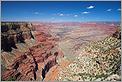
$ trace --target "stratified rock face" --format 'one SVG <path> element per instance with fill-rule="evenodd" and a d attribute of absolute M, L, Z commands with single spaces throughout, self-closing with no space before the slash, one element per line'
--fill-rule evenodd
<path fill-rule="evenodd" d="M 25 39 L 29 39 L 34 38 L 31 32 L 31 30 L 33 30 L 31 25 L 29 28 L 29 24 L 25 23 L 19 24 L 21 23 L 7 23 L 9 24 L 5 23 L 2 23 L 1 30 L 2 34 L 1 35 L 1 49 L 4 51 L 8 52 L 12 51 L 12 48 L 18 49 L 17 48 L 15 44 L 18 43 L 25 43 Z"/>
<path fill-rule="evenodd" d="M 61 53 L 62 56 L 62 54 L 60 51 L 59 53 L 55 43 L 55 38 L 53 38 L 50 34 L 46 34 L 46 33 L 40 31 L 36 31 L 35 27 L 31 24 L 27 23 L 2 23 L 2 28 L 1 44 L 2 50 L 1 54 L 2 70 L 2 80 L 18 80 L 25 81 L 36 80 L 40 80 L 44 79 L 44 78 L 46 74 L 50 69 L 51 68 L 57 64 L 56 59 Z"/>

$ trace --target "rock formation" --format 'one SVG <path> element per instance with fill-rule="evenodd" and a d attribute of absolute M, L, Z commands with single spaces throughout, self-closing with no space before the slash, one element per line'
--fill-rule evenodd
<path fill-rule="evenodd" d="M 52 67 L 57 64 L 56 59 L 60 54 L 59 52 L 58 54 L 58 50 L 55 46 L 55 38 L 51 37 L 51 35 L 50 34 L 46 34 L 46 31 L 45 33 L 41 31 L 36 31 L 35 29 L 36 27 L 31 24 L 27 23 L 2 23 L 1 32 L 2 30 L 1 41 L 2 46 L 1 44 L 2 53 L 1 51 L 2 67 L 2 80 L 19 80 L 23 81 L 38 80 L 42 80 L 42 78 L 41 77 L 46 75 L 46 74 L 50 69 Z M 44 77 L 43 78 L 44 80 Z"/>

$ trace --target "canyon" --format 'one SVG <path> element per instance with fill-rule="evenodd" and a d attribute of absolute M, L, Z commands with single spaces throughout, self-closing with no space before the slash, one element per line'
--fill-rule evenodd
<path fill-rule="evenodd" d="M 120 62 L 120 54 L 121 50 L 119 50 L 120 46 L 121 46 L 120 41 L 121 38 L 120 33 L 121 35 L 120 30 L 118 31 L 117 25 L 110 24 L 88 23 L 46 23 L 34 22 L 30 23 L 26 22 L 2 22 L 1 27 L 1 73 L 1 77 L 3 81 L 52 81 L 56 80 L 65 81 L 71 80 L 72 81 L 77 81 L 82 80 L 75 76 L 71 76 L 73 75 L 71 70 L 80 69 L 81 73 L 80 77 L 85 73 L 90 71 L 90 75 L 92 70 L 94 71 L 100 70 L 104 70 L 103 71 L 108 68 L 103 69 L 103 63 L 102 65 L 100 64 L 101 67 L 97 66 L 102 69 L 96 69 L 94 70 L 92 69 L 96 66 L 92 66 L 90 67 L 94 67 L 91 69 L 87 66 L 85 66 L 89 60 L 90 57 L 90 61 L 93 61 L 91 57 L 95 57 L 102 58 L 104 54 L 102 54 L 101 51 L 92 51 L 94 45 L 98 43 L 101 47 L 106 48 L 107 47 L 102 45 L 102 41 L 106 42 L 108 40 L 108 44 L 106 43 L 104 44 L 106 45 L 110 44 L 114 43 L 115 44 L 110 46 L 110 52 L 114 53 L 113 54 L 112 57 L 110 54 L 110 57 L 117 58 L 115 62 Z M 119 69 L 120 71 L 120 64 L 118 65 L 114 64 L 117 69 L 117 73 Z M 84 81 L 90 81 L 90 79 L 82 79 L 83 82 Z M 102 59 L 101 59 L 97 61 L 98 64 L 102 62 Z M 109 62 L 109 61 L 108 59 L 107 62 L 105 60 L 104 63 L 105 63 Z M 82 65 L 81 68 L 77 68 L 81 65 Z M 110 38 L 110 42 L 109 40 L 105 38 Z M 104 56 L 108 55 L 106 52 Z M 89 47 L 93 47 L 90 50 Z M 79 61 L 77 60 L 80 60 L 80 64 L 78 63 Z M 111 61 L 115 59 L 111 59 L 110 61 Z M 94 62 L 90 62 L 89 62 L 90 64 Z M 114 54 L 115 52 L 116 54 L 115 56 Z M 101 56 L 97 55 L 101 54 Z M 84 71 L 82 70 L 84 69 L 86 70 Z M 99 46 L 98 47 L 97 49 L 99 49 Z M 105 78 L 109 78 L 109 75 L 108 77 Z M 84 60 L 85 64 L 83 62 Z M 83 51 L 86 50 L 85 52 Z M 84 66 L 85 68 L 82 67 Z"/>

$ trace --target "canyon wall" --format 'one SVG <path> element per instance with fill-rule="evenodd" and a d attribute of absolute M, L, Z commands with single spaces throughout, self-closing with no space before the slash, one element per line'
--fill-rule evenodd
<path fill-rule="evenodd" d="M 43 30 L 46 29 L 42 26 L 43 27 L 38 27 L 35 25 L 30 24 L 32 23 L 20 23 L 16 22 L 12 23 L 3 23 L 2 21 L 1 30 L 1 58 L 2 80 L 7 80 L 11 81 L 18 80 L 24 81 L 37 80 L 42 80 L 44 79 L 46 74 L 50 69 L 52 67 L 56 65 L 57 63 L 57 59 L 58 57 L 62 57 L 63 55 L 56 45 L 56 41 L 54 40 L 57 40 L 48 33 L 46 32 L 49 30 Z M 42 29 L 38 31 L 37 28 L 38 28 Z"/>

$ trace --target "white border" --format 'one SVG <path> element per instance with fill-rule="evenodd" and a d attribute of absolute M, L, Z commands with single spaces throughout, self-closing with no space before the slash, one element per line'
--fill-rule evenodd
<path fill-rule="evenodd" d="M 2 0 L 0 1 L 0 11 L 1 11 L 1 1 L 121 1 L 121 0 Z M 121 81 L 116 81 L 116 82 L 121 82 L 122 81 L 122 60 L 121 60 Z M 121 14 L 121 28 L 122 28 L 122 14 Z M 0 54 L 0 64 L 1 64 L 1 54 Z M 0 21 L 1 21 L 1 12 L 0 12 Z M 1 70 L 0 70 L 0 79 L 1 79 Z M 0 45 L 1 45 L 1 37 L 0 37 Z M 121 2 L 121 9 L 122 9 L 122 2 Z M 22 82 L 22 81 L 15 81 L 15 82 Z M 122 38 L 122 32 L 121 32 L 121 38 Z M 1 46 L 0 46 L 0 52 L 1 52 Z M 25 81 L 25 82 L 30 82 L 30 81 Z M 59 81 L 54 81 L 54 82 L 59 82 Z M 1 26 L 1 22 L 0 22 L 0 26 Z M 1 36 L 1 32 L 0 32 L 0 36 Z M 1 65 L 0 65 L 0 69 L 1 69 Z M 42 82 L 42 81 L 38 81 L 38 82 Z M 52 82 L 52 81 L 48 81 L 48 82 Z M 103 82 L 103 81 L 99 81 L 99 82 Z M 1 31 L 1 28 L 0 28 L 0 31 Z M 121 44 L 122 44 L 122 41 L 121 41 Z M 121 48 L 122 48 L 122 45 L 121 45 Z M 121 59 L 122 59 L 122 56 L 121 56 Z M 8 81 L 5 81 L 5 82 L 8 82 Z M 73 81 L 70 81 L 70 82 L 73 82 Z M 77 82 L 77 81 L 74 81 L 74 82 Z M 91 81 L 91 82 L 94 82 L 94 81 Z M 108 82 L 111 82 L 111 81 L 108 81 Z M 62 80 L 61 82 L 63 82 Z M 88 82 L 90 82 L 89 80 Z M 122 12 L 121 12 L 122 13 Z M 121 52 L 122 53 L 122 52 Z M 1 80 L 0 80 L 1 81 Z M 68 81 L 67 81 L 68 82 Z M 96 82 L 97 82 L 97 81 Z"/>

